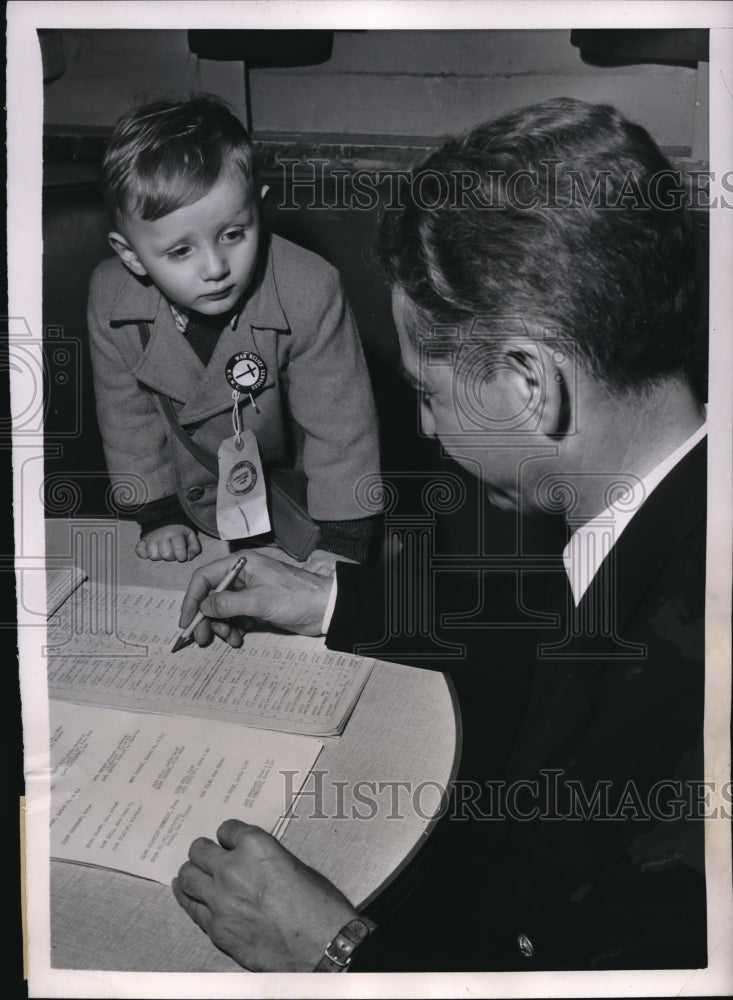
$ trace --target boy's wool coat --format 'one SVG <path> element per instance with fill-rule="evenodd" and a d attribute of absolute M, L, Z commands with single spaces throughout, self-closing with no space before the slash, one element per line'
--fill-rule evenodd
<path fill-rule="evenodd" d="M 321 258 L 275 235 L 262 245 L 263 263 L 259 279 L 239 315 L 235 330 L 226 326 L 206 367 L 177 328 L 167 301 L 153 284 L 132 274 L 116 257 L 100 263 L 91 279 L 88 320 L 97 409 L 110 478 L 140 504 L 177 493 L 188 518 L 207 533 L 216 535 L 216 480 L 170 432 L 158 395 L 170 397 L 181 424 L 197 444 L 216 455 L 221 441 L 232 435 L 232 389 L 224 376 L 228 360 L 242 350 L 257 353 L 267 365 L 267 380 L 256 398 L 256 408 L 242 396 L 241 423 L 255 432 L 264 468 L 302 466 L 308 478 L 308 511 L 316 520 L 353 520 L 375 513 L 360 506 L 355 489 L 361 476 L 379 471 L 377 418 L 362 347 L 337 271 Z M 150 340 L 143 350 L 138 324 L 148 325 Z"/>

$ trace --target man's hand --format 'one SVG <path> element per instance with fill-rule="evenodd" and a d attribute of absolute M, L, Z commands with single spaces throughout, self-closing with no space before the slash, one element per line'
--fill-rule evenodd
<path fill-rule="evenodd" d="M 245 566 L 228 590 L 218 593 L 211 593 L 242 553 L 236 553 L 202 567 L 193 574 L 182 603 L 179 624 L 184 629 L 200 609 L 206 617 L 195 630 L 194 639 L 203 646 L 212 640 L 212 632 L 236 647 L 241 645 L 243 632 L 253 621 L 265 623 L 288 631 L 306 635 L 319 635 L 331 588 L 331 580 L 327 577 L 313 573 L 252 550 L 247 550 Z M 233 624 L 229 619 L 241 619 Z"/>
<path fill-rule="evenodd" d="M 201 553 L 201 547 L 196 531 L 186 526 L 174 524 L 154 529 L 137 542 L 135 551 L 139 558 L 147 558 L 154 561 L 162 560 L 184 562 L 191 560 Z"/>
<path fill-rule="evenodd" d="M 324 877 L 303 864 L 261 828 L 232 819 L 224 822 L 216 832 L 220 846 L 206 838 L 196 839 L 190 849 L 188 862 L 182 866 L 172 885 L 175 898 L 192 919 L 205 931 L 214 944 L 245 968 L 255 971 L 311 972 L 323 955 L 325 947 L 340 929 L 357 914 L 343 894 Z"/>
<path fill-rule="evenodd" d="M 311 572 L 324 576 L 333 577 L 337 562 L 355 563 L 355 560 L 334 553 L 323 549 L 315 549 L 301 565 L 305 569 Z"/>

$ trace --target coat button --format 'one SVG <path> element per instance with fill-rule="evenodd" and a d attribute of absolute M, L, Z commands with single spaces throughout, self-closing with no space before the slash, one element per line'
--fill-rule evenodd
<path fill-rule="evenodd" d="M 520 952 L 523 957 L 529 959 L 534 956 L 534 947 L 532 941 L 523 932 L 517 935 L 517 945 Z"/>
<path fill-rule="evenodd" d="M 186 495 L 187 499 L 193 502 L 197 501 L 201 499 L 204 493 L 204 488 L 201 486 L 193 486 L 187 490 Z"/>

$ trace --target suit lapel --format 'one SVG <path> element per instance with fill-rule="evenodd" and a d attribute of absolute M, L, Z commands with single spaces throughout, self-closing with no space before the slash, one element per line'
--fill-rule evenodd
<path fill-rule="evenodd" d="M 650 585 L 663 572 L 665 563 L 692 531 L 705 521 L 707 492 L 707 445 L 705 438 L 675 466 L 644 503 L 630 522 L 614 548 L 616 585 L 615 590 L 617 628 L 621 630 L 629 623 Z"/>
<path fill-rule="evenodd" d="M 577 660 L 556 655 L 556 651 L 567 636 L 568 611 L 573 600 L 565 571 L 561 569 L 548 574 L 546 609 L 558 616 L 558 627 L 539 634 L 535 652 L 534 677 L 529 706 L 515 746 L 510 769 L 510 779 L 527 778 L 535 774 L 585 721 L 589 715 L 590 704 L 583 678 L 578 676 Z"/>
<path fill-rule="evenodd" d="M 550 761 L 557 750 L 587 721 L 592 706 L 587 687 L 600 669 L 615 659 L 634 654 L 624 639 L 624 634 L 646 593 L 673 553 L 706 517 L 706 442 L 702 441 L 668 474 L 634 516 L 612 551 L 613 562 L 604 584 L 602 575 L 597 575 L 578 606 L 578 619 L 584 623 L 593 622 L 600 602 L 609 600 L 603 589 L 613 582 L 612 636 L 600 634 L 579 637 L 578 644 L 558 642 L 557 632 L 546 638 L 545 652 L 554 651 L 554 655 L 543 656 L 539 646 L 532 695 L 511 766 L 511 776 L 529 778 Z M 561 583 L 559 577 L 550 583 L 550 591 L 555 593 L 550 610 L 556 610 Z M 565 599 L 565 607 L 571 609 L 569 587 Z M 566 623 L 566 637 L 571 632 Z"/>

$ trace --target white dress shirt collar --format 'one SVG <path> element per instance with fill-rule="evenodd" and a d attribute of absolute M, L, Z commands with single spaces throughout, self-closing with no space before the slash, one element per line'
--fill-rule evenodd
<path fill-rule="evenodd" d="M 704 422 L 691 436 L 657 465 L 643 478 L 627 489 L 620 490 L 619 494 L 605 510 L 578 528 L 572 535 L 563 552 L 563 560 L 576 607 L 596 575 L 601 565 L 635 514 L 651 493 L 667 475 L 706 435 L 707 426 Z"/>

